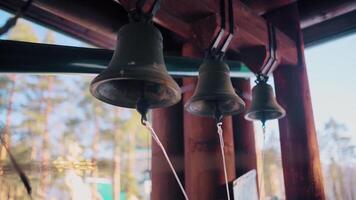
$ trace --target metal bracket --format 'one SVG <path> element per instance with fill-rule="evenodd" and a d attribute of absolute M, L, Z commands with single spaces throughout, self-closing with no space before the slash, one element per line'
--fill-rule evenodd
<path fill-rule="evenodd" d="M 267 22 L 268 29 L 269 47 L 269 56 L 267 61 L 263 67 L 261 73 L 267 75 L 273 71 L 278 62 L 276 53 L 277 49 L 276 30 L 274 26 L 270 23 Z"/>
<path fill-rule="evenodd" d="M 234 21 L 233 4 L 233 0 L 228 0 L 229 28 L 229 34 L 228 36 L 223 42 L 220 49 L 219 48 L 219 44 L 220 44 L 226 29 L 225 25 L 226 21 L 225 0 L 220 0 L 220 5 L 221 21 L 220 30 L 217 36 L 213 41 L 211 46 L 207 53 L 206 57 L 211 57 L 217 59 L 222 59 L 228 47 L 231 42 L 234 35 Z"/>
<path fill-rule="evenodd" d="M 135 21 L 151 21 L 158 11 L 160 7 L 160 0 L 155 0 L 148 12 L 144 13 L 144 10 L 143 10 L 145 3 L 146 5 L 147 0 L 137 0 L 135 9 L 129 11 L 129 16 L 130 20 Z"/>

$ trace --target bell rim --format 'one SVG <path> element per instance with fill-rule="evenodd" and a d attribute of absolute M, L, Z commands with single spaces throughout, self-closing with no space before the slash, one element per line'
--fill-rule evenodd
<path fill-rule="evenodd" d="M 185 103 L 184 107 L 186 111 L 190 113 L 198 116 L 202 116 L 209 117 L 214 116 L 214 114 L 203 114 L 202 112 L 196 111 L 195 111 L 190 107 L 192 103 L 199 101 L 208 100 L 217 100 L 216 97 L 216 95 L 212 96 L 208 95 L 203 95 L 199 97 L 192 97 Z M 246 106 L 245 102 L 237 95 L 231 95 L 223 94 L 220 96 L 222 100 L 223 99 L 230 98 L 236 100 L 239 104 L 240 106 L 238 110 L 227 112 L 222 113 L 222 116 L 226 116 L 235 115 L 243 112 Z"/>
<path fill-rule="evenodd" d="M 136 104 L 130 104 L 124 105 L 116 103 L 103 95 L 100 94 L 97 89 L 100 85 L 107 83 L 111 81 L 137 80 L 146 81 L 150 82 L 165 85 L 174 95 L 174 101 L 171 101 L 161 106 L 153 105 L 154 106 L 149 106 L 148 109 L 160 108 L 167 107 L 177 104 L 181 99 L 181 94 L 182 94 L 181 90 L 179 86 L 175 81 L 174 79 L 169 76 L 163 81 L 155 81 L 149 80 L 144 77 L 140 79 L 131 77 L 126 77 L 130 75 L 131 74 L 132 75 L 135 73 L 130 73 L 130 70 L 125 70 L 125 78 L 124 76 L 118 77 L 114 77 L 117 72 L 108 74 L 104 72 L 98 75 L 91 81 L 89 89 L 91 94 L 95 97 L 101 101 L 114 106 L 130 108 L 136 108 Z M 110 79 L 110 76 L 114 76 L 112 77 Z"/>
<path fill-rule="evenodd" d="M 244 116 L 245 119 L 251 121 L 257 121 L 261 119 L 252 118 L 251 115 L 252 115 L 258 112 L 277 112 L 281 114 L 278 117 L 274 118 L 270 118 L 266 119 L 266 121 L 271 120 L 277 120 L 283 118 L 284 116 L 285 118 L 286 112 L 282 107 L 282 109 L 278 111 L 271 109 L 265 109 L 262 111 L 251 111 L 247 110 L 245 115 Z"/>

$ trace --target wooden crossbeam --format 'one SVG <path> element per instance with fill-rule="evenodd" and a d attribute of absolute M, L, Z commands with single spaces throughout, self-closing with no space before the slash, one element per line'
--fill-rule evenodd
<path fill-rule="evenodd" d="M 204 0 L 198 1 L 183 1 L 167 0 L 162 3 L 160 10 L 155 18 L 155 22 L 175 33 L 189 40 L 195 41 L 202 50 L 209 46 L 219 30 L 221 25 L 219 1 Z M 233 11 L 234 11 L 235 29 L 236 35 L 232 41 L 229 49 L 240 53 L 240 59 L 255 73 L 262 71 L 262 65 L 266 62 L 269 55 L 268 48 L 268 36 L 267 23 L 265 19 L 257 14 L 239 1 L 235 1 Z M 297 53 L 294 42 L 283 33 L 277 29 L 277 58 L 279 63 L 294 65 L 297 63 Z M 128 10 L 133 9 L 133 0 L 120 0 L 119 2 Z M 281 2 L 285 4 L 289 2 Z"/>
<path fill-rule="evenodd" d="M 57 17 L 57 22 L 63 21 L 57 24 L 58 28 L 79 35 L 83 38 L 87 37 L 96 36 L 91 38 L 92 41 L 101 41 L 99 46 L 103 47 L 112 48 L 115 44 L 116 33 L 121 26 L 127 22 L 127 14 L 117 2 L 111 1 L 90 1 L 90 2 L 79 0 L 37 0 L 26 15 L 36 16 L 35 9 L 40 9 L 44 15 L 36 18 L 48 24 L 45 17 L 45 13 L 53 17 Z M 182 44 L 188 41 L 195 43 L 203 50 L 215 36 L 220 25 L 219 8 L 219 1 L 207 0 L 194 1 L 188 0 L 166 0 L 162 2 L 161 8 L 153 20 L 162 27 L 174 33 L 182 39 L 177 40 Z M 241 60 L 254 72 L 262 71 L 261 66 L 265 63 L 268 56 L 268 42 L 267 25 L 265 20 L 249 8 L 239 1 L 234 1 L 235 27 L 236 34 L 228 50 L 239 53 Z M 296 61 L 296 50 L 294 42 L 281 32 L 277 30 L 277 43 L 278 45 L 277 56 L 279 63 L 295 65 Z M 136 0 L 119 0 L 124 8 L 131 8 Z M 10 5 L 13 0 L 2 0 L 0 6 L 4 6 L 4 4 Z M 165 38 L 165 43 L 168 44 L 176 38 Z M 81 30 L 73 32 L 76 28 Z M 176 49 L 178 54 L 181 49 Z M 74 26 L 66 26 L 67 23 Z"/>

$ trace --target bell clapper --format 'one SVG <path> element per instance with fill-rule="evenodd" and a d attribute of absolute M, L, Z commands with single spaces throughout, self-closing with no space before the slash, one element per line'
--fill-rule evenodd
<path fill-rule="evenodd" d="M 138 100 L 136 105 L 136 109 L 141 115 L 141 124 L 145 126 L 146 125 L 145 122 L 147 122 L 148 105 L 147 101 L 144 99 L 143 94 Z"/>
<path fill-rule="evenodd" d="M 261 120 L 263 134 L 263 138 L 265 138 L 266 128 L 266 120 L 264 119 Z"/>

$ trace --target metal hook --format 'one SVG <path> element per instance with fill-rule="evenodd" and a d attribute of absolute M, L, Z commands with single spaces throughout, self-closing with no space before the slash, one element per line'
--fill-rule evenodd
<path fill-rule="evenodd" d="M 261 73 L 259 73 L 255 75 L 256 77 L 255 83 L 257 84 L 262 83 L 267 83 L 267 82 L 269 78 L 269 76 Z"/>

